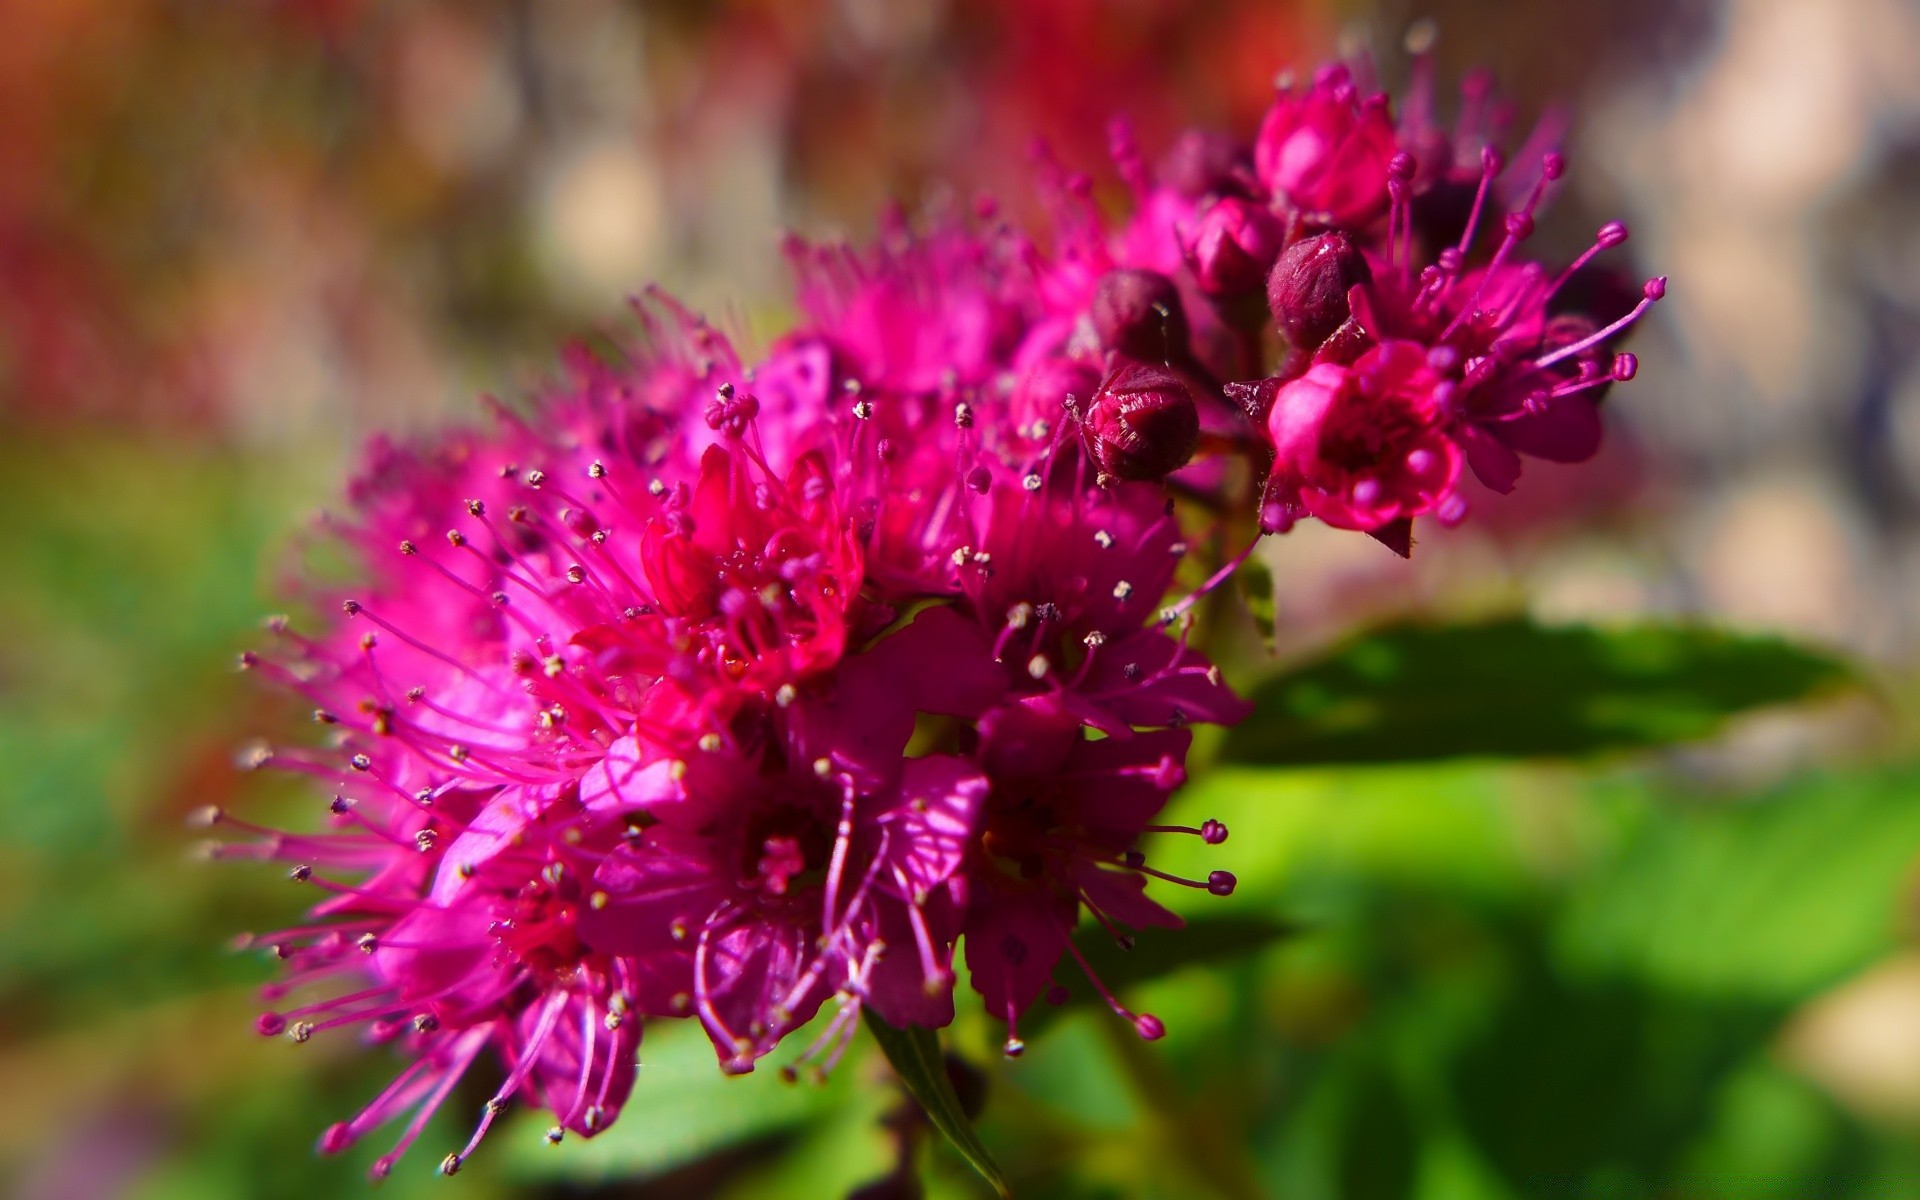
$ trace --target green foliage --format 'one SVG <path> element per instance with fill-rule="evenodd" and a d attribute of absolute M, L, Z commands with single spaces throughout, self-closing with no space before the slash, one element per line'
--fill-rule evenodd
<path fill-rule="evenodd" d="M 1730 716 L 1763 706 L 1798 700 L 1850 681 L 1850 671 L 1835 659 L 1780 640 L 1678 626 L 1547 627 L 1519 617 L 1469 625 L 1401 624 L 1362 635 L 1324 657 L 1293 668 L 1259 686 L 1254 696 L 1257 712 L 1228 735 L 1225 756 L 1234 761 L 1275 765 L 1412 761 L 1459 757 L 1558 757 L 1697 739 L 1713 733 Z"/>
<path fill-rule="evenodd" d="M 930 1122 L 1002 1198 L 1013 1195 L 1004 1175 L 980 1140 L 951 1083 L 936 1031 L 917 1027 L 895 1028 L 868 1009 L 865 1013 L 866 1024 L 899 1079 L 921 1108 Z"/>

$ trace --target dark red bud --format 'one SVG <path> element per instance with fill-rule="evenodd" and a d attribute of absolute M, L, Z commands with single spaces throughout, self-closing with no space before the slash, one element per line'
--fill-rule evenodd
<path fill-rule="evenodd" d="M 1104 474 L 1130 481 L 1158 481 L 1187 463 L 1197 446 L 1199 434 L 1198 411 L 1190 392 L 1177 376 L 1160 366 L 1124 359 L 1112 369 L 1096 391 L 1082 426 L 1084 443 L 1097 468 Z"/>
<path fill-rule="evenodd" d="M 1236 296 L 1255 291 L 1265 281 L 1284 240 L 1284 230 L 1278 220 L 1263 207 L 1235 198 L 1224 198 L 1201 214 L 1191 252 L 1195 278 L 1201 290 L 1213 296 Z"/>
<path fill-rule="evenodd" d="M 1268 281 L 1268 301 L 1276 323 L 1292 347 L 1310 352 L 1332 335 L 1351 316 L 1348 293 L 1354 285 L 1371 282 L 1371 272 L 1363 254 L 1342 231 L 1330 231 L 1293 243 L 1278 257 Z"/>
<path fill-rule="evenodd" d="M 1096 334 L 1105 349 L 1145 362 L 1184 361 L 1189 355 L 1189 328 L 1177 288 L 1171 279 L 1157 272 L 1139 269 L 1117 269 L 1104 276 L 1097 286 L 1089 311 Z"/>

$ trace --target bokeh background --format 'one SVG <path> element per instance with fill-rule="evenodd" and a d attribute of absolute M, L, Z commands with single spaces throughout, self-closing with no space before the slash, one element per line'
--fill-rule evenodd
<path fill-rule="evenodd" d="M 313 1158 L 317 1131 L 357 1107 L 391 1066 L 324 1038 L 299 1048 L 250 1033 L 264 962 L 224 949 L 230 935 L 295 908 L 276 871 L 193 865 L 182 817 L 195 805 L 277 803 L 231 767 L 235 746 L 292 718 L 232 673 L 233 656 L 287 594 L 283 567 L 367 431 L 429 429 L 542 379 L 563 338 L 622 329 L 623 296 L 655 279 L 752 337 L 782 320 L 780 231 L 867 233 L 880 206 L 986 193 L 1024 205 L 1033 137 L 1097 169 L 1108 116 L 1131 115 L 1151 148 L 1188 123 L 1252 128 L 1278 68 L 1367 48 L 1394 79 L 1409 25 L 1436 17 L 1444 70 L 1489 65 L 1525 111 L 1572 106 L 1571 189 L 1542 238 L 1572 249 L 1605 217 L 1628 219 L 1636 268 L 1672 275 L 1672 293 L 1637 339 L 1642 378 L 1609 399 L 1609 449 L 1579 472 L 1528 468 L 1530 487 L 1402 563 L 1368 539 L 1305 528 L 1272 547 L 1281 662 L 1391 616 L 1530 612 L 1546 621 L 1680 617 L 1787 634 L 1857 661 L 1869 685 L 1818 704 L 1752 716 L 1705 745 L 1583 762 L 1212 772 L 1179 804 L 1231 824 L 1236 912 L 1293 928 L 1263 948 L 1139 985 L 1173 1033 L 1148 1055 L 1085 1012 L 1056 1020 L 1015 1068 L 996 1061 L 984 1023 L 962 1020 L 953 1044 L 986 1073 L 982 1132 L 1026 1196 L 1383 1197 L 1920 1195 L 1920 411 L 1920 11 L 1908 0 L 1635 0 L 1552 3 L 1096 0 L 468 0 L 3 0 L 0 4 L 0 799 L 0 1191 L 29 1199 L 356 1196 L 368 1155 Z M 511 1122 L 456 1180 L 432 1172 L 458 1113 L 381 1187 L 388 1196 L 832 1196 L 889 1175 L 897 1144 L 877 1063 L 853 1062 L 823 1091 L 719 1080 L 697 1043 L 650 1035 L 637 1097 L 615 1134 L 554 1151 Z M 930 1147 L 919 1165 L 933 1196 L 979 1195 L 959 1160 Z"/>

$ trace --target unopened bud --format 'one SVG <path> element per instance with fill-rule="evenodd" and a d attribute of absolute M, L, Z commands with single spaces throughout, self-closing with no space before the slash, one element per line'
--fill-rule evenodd
<path fill-rule="evenodd" d="M 1200 217 L 1190 255 L 1196 283 L 1211 296 L 1237 296 L 1256 291 L 1267 278 L 1284 241 L 1284 231 L 1277 219 L 1265 208 L 1238 198 L 1226 198 L 1212 205 Z"/>
<path fill-rule="evenodd" d="M 1157 481 L 1186 464 L 1195 450 L 1199 435 L 1198 408 L 1186 386 L 1169 370 L 1145 363 L 1123 360 L 1102 381 L 1085 416 L 1082 431 L 1087 451 L 1100 472 L 1127 481 Z"/>
<path fill-rule="evenodd" d="M 1275 322 L 1292 347 L 1310 353 L 1326 341 L 1351 315 L 1348 294 L 1353 285 L 1371 282 L 1371 272 L 1363 255 L 1343 231 L 1331 231 L 1298 241 L 1281 253 L 1268 279 L 1268 300 Z"/>

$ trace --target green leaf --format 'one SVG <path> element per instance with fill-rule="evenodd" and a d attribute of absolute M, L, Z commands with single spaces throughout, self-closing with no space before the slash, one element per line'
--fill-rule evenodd
<path fill-rule="evenodd" d="M 1834 658 L 1781 640 L 1677 625 L 1646 625 L 1622 628 L 1546 627 L 1520 617 L 1466 625 L 1401 624 L 1373 632 L 1264 683 L 1255 692 L 1256 713 L 1229 734 L 1223 755 L 1228 760 L 1276 765 L 1410 761 L 1460 757 L 1559 757 L 1698 739 L 1714 733 L 1729 716 L 1760 707 L 1797 700 L 1856 680 L 1849 667 Z"/>
<path fill-rule="evenodd" d="M 1748 801 L 1689 806 L 1676 796 L 1626 844 L 1617 863 L 1570 904 L 1560 938 L 1568 962 L 1586 969 L 1642 977 L 1671 993 L 1756 1004 L 1794 1005 L 1894 952 L 1906 938 L 1907 890 L 1920 837 L 1920 769 L 1909 767 L 1809 775 Z"/>
<path fill-rule="evenodd" d="M 937 1033 L 920 1027 L 894 1028 L 868 1008 L 864 1010 L 867 1025 L 904 1086 L 924 1110 L 930 1121 L 1001 1197 L 1011 1200 L 1012 1192 L 1004 1175 L 986 1150 L 972 1124 L 964 1112 L 948 1077 Z"/>

